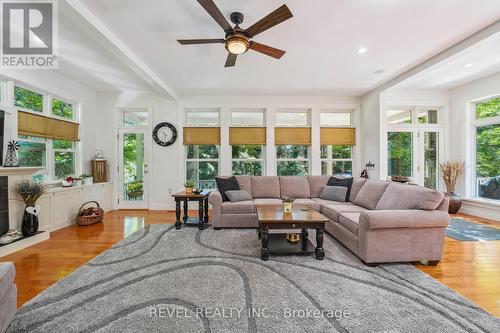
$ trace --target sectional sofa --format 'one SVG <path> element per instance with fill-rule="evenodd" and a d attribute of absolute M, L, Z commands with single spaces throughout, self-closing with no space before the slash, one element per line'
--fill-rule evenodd
<path fill-rule="evenodd" d="M 374 265 L 378 263 L 397 262 L 426 261 L 431 265 L 437 264 L 442 256 L 446 228 L 450 221 L 448 210 L 449 201 L 441 192 L 421 187 L 390 182 L 354 178 L 347 202 L 337 202 L 320 199 L 322 187 L 327 184 L 331 176 L 284 177 L 270 176 L 236 176 L 240 189 L 248 192 L 254 199 L 240 202 L 223 202 L 221 194 L 215 191 L 210 194 L 209 201 L 213 209 L 212 224 L 215 229 L 245 227 L 258 228 L 256 205 L 281 205 L 280 198 L 286 196 L 296 198 L 294 205 L 306 205 L 321 212 L 331 220 L 325 226 L 326 231 L 368 264 Z"/>
<path fill-rule="evenodd" d="M 2 262 L 0 265 L 0 332 L 5 332 L 9 324 L 13 318 L 16 312 L 17 306 L 17 289 L 14 283 L 15 275 L 15 268 L 12 262 Z"/>

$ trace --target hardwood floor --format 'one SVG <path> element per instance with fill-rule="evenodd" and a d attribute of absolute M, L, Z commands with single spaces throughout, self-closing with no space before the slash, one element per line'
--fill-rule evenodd
<path fill-rule="evenodd" d="M 18 289 L 18 307 L 23 304 L 51 285 L 70 273 L 119 241 L 145 225 L 167 223 L 174 223 L 176 213 L 163 211 L 114 211 L 106 213 L 104 223 L 86 227 L 71 226 L 51 233 L 51 239 L 7 256 L 0 258 L 0 261 L 13 261 L 17 270 L 16 281 Z M 417 264 L 415 266 L 474 302 L 495 316 L 500 317 L 500 241 L 476 242 L 460 242 L 446 237 L 444 256 L 439 265 L 433 267 Z M 487 220 L 465 215 L 457 215 L 468 220 L 500 228 L 499 224 Z M 192 211 L 189 215 L 196 216 L 197 212 Z"/>

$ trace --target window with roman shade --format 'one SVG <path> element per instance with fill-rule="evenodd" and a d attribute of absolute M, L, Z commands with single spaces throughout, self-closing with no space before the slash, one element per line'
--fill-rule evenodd
<path fill-rule="evenodd" d="M 322 127 L 320 130 L 321 158 L 321 171 L 322 175 L 352 176 L 352 148 L 355 144 L 355 128 L 343 127 Z"/>

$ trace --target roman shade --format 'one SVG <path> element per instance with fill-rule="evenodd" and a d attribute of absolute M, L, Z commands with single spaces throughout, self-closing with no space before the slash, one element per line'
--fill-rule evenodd
<path fill-rule="evenodd" d="M 73 122 L 55 119 L 41 115 L 20 111 L 18 111 L 18 135 L 40 137 L 54 139 L 77 141 L 78 137 L 79 124 Z"/>
<path fill-rule="evenodd" d="M 311 128 L 307 127 L 276 127 L 275 130 L 275 145 L 286 145 L 290 144 L 301 145 L 311 145 Z"/>
<path fill-rule="evenodd" d="M 355 145 L 355 128 L 320 128 L 320 141 L 321 145 L 346 145 L 351 146 Z"/>
<path fill-rule="evenodd" d="M 221 140 L 220 139 L 220 127 L 183 127 L 183 145 L 197 145 L 208 144 L 219 145 Z"/>
<path fill-rule="evenodd" d="M 266 143 L 266 127 L 231 127 L 229 130 L 229 141 L 230 145 L 246 144 L 265 145 Z"/>

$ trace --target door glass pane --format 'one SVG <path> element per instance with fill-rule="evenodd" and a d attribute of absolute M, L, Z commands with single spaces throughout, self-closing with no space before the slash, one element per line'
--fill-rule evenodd
<path fill-rule="evenodd" d="M 139 201 L 144 200 L 144 133 L 125 133 L 123 136 L 123 168 L 124 200 L 131 201 Z"/>
<path fill-rule="evenodd" d="M 437 124 L 437 117 L 438 113 L 437 110 L 421 109 L 417 109 L 417 120 L 418 124 Z"/>
<path fill-rule="evenodd" d="M 412 153 L 413 141 L 413 137 L 411 132 L 388 132 L 388 176 L 412 176 L 413 157 Z"/>
<path fill-rule="evenodd" d="M 500 200 L 500 124 L 496 124 L 477 128 L 476 137 L 476 159 L 477 191 L 477 196 L 490 199 Z"/>
<path fill-rule="evenodd" d="M 264 126 L 264 113 L 263 111 L 257 112 L 251 112 L 236 111 L 232 112 L 232 126 Z"/>
<path fill-rule="evenodd" d="M 308 126 L 309 122 L 309 112 L 305 110 L 304 112 L 277 112 L 276 115 L 276 126 Z"/>
<path fill-rule="evenodd" d="M 123 121 L 124 121 L 123 125 L 126 126 L 148 126 L 148 112 L 146 111 L 128 112 L 128 111 L 123 113 Z"/>
<path fill-rule="evenodd" d="M 388 110 L 387 113 L 387 123 L 390 124 L 411 124 L 412 122 L 412 115 L 411 110 Z"/>
<path fill-rule="evenodd" d="M 437 189 L 438 179 L 438 166 L 439 132 L 425 132 L 424 135 L 424 186 L 433 189 Z"/>

